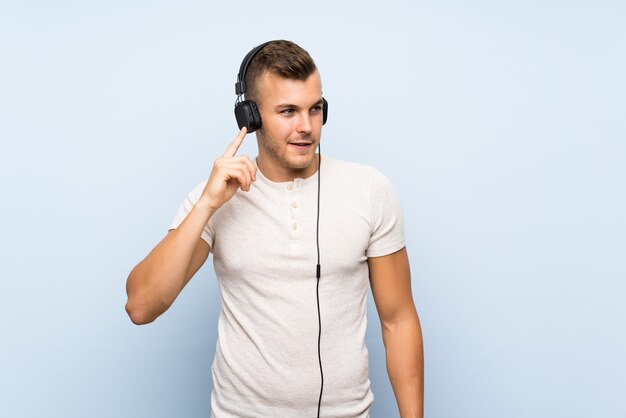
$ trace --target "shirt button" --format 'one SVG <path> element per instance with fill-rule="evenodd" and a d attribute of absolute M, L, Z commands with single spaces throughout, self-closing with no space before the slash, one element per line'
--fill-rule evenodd
<path fill-rule="evenodd" d="M 293 207 L 291 208 L 297 208 L 298 206 L 296 202 L 292 202 L 291 206 Z"/>
<path fill-rule="evenodd" d="M 291 184 L 290 183 L 287 187 L 288 190 L 291 191 L 293 190 L 293 185 Z"/>
<path fill-rule="evenodd" d="M 292 225 L 292 229 L 295 230 L 297 230 L 298 226 L 296 223 L 293 223 Z"/>

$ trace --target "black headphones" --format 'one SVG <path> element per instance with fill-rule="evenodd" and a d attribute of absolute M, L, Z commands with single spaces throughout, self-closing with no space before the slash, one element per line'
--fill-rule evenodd
<path fill-rule="evenodd" d="M 239 129 L 242 129 L 245 125 L 247 128 L 247 133 L 253 132 L 262 126 L 261 117 L 256 103 L 251 100 L 242 100 L 242 96 L 246 91 L 245 76 L 252 59 L 266 46 L 275 41 L 268 41 L 254 48 L 246 55 L 242 61 L 235 86 L 235 90 L 237 97 L 234 110 L 236 119 Z M 328 113 L 328 102 L 323 97 L 323 124 L 326 124 Z"/>

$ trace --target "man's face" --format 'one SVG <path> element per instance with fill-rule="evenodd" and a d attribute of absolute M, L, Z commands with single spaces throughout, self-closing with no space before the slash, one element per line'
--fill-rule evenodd
<path fill-rule="evenodd" d="M 258 85 L 258 103 L 262 121 L 262 127 L 257 132 L 257 136 L 259 148 L 259 164 L 265 175 L 276 181 L 288 181 L 296 177 L 306 178 L 314 173 L 316 169 L 315 158 L 315 151 L 320 139 L 323 116 L 321 82 L 318 72 L 316 71 L 304 81 L 284 78 L 270 72 L 265 72 Z"/>

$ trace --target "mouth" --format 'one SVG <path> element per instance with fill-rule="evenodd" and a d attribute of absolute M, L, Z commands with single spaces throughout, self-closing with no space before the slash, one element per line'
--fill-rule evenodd
<path fill-rule="evenodd" d="M 289 145 L 293 146 L 297 149 L 303 150 L 307 149 L 313 145 L 313 143 L 312 142 L 302 141 L 298 141 L 296 142 L 290 142 Z"/>

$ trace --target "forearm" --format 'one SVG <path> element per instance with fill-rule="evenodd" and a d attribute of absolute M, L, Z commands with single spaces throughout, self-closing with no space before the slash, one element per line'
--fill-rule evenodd
<path fill-rule="evenodd" d="M 134 323 L 143 324 L 151 322 L 168 309 L 174 301 L 188 280 L 186 273 L 189 267 L 193 252 L 204 227 L 215 211 L 202 199 L 200 199 L 177 229 L 171 231 L 131 272 L 127 281 L 127 287 L 128 301 L 125 307 Z"/>
<path fill-rule="evenodd" d="M 383 325 L 383 339 L 386 349 L 387 369 L 389 377 L 396 399 L 400 413 L 402 418 L 423 418 L 423 410 L 424 381 L 423 362 L 423 346 L 421 330 L 417 314 L 406 319 L 392 324 Z"/>

